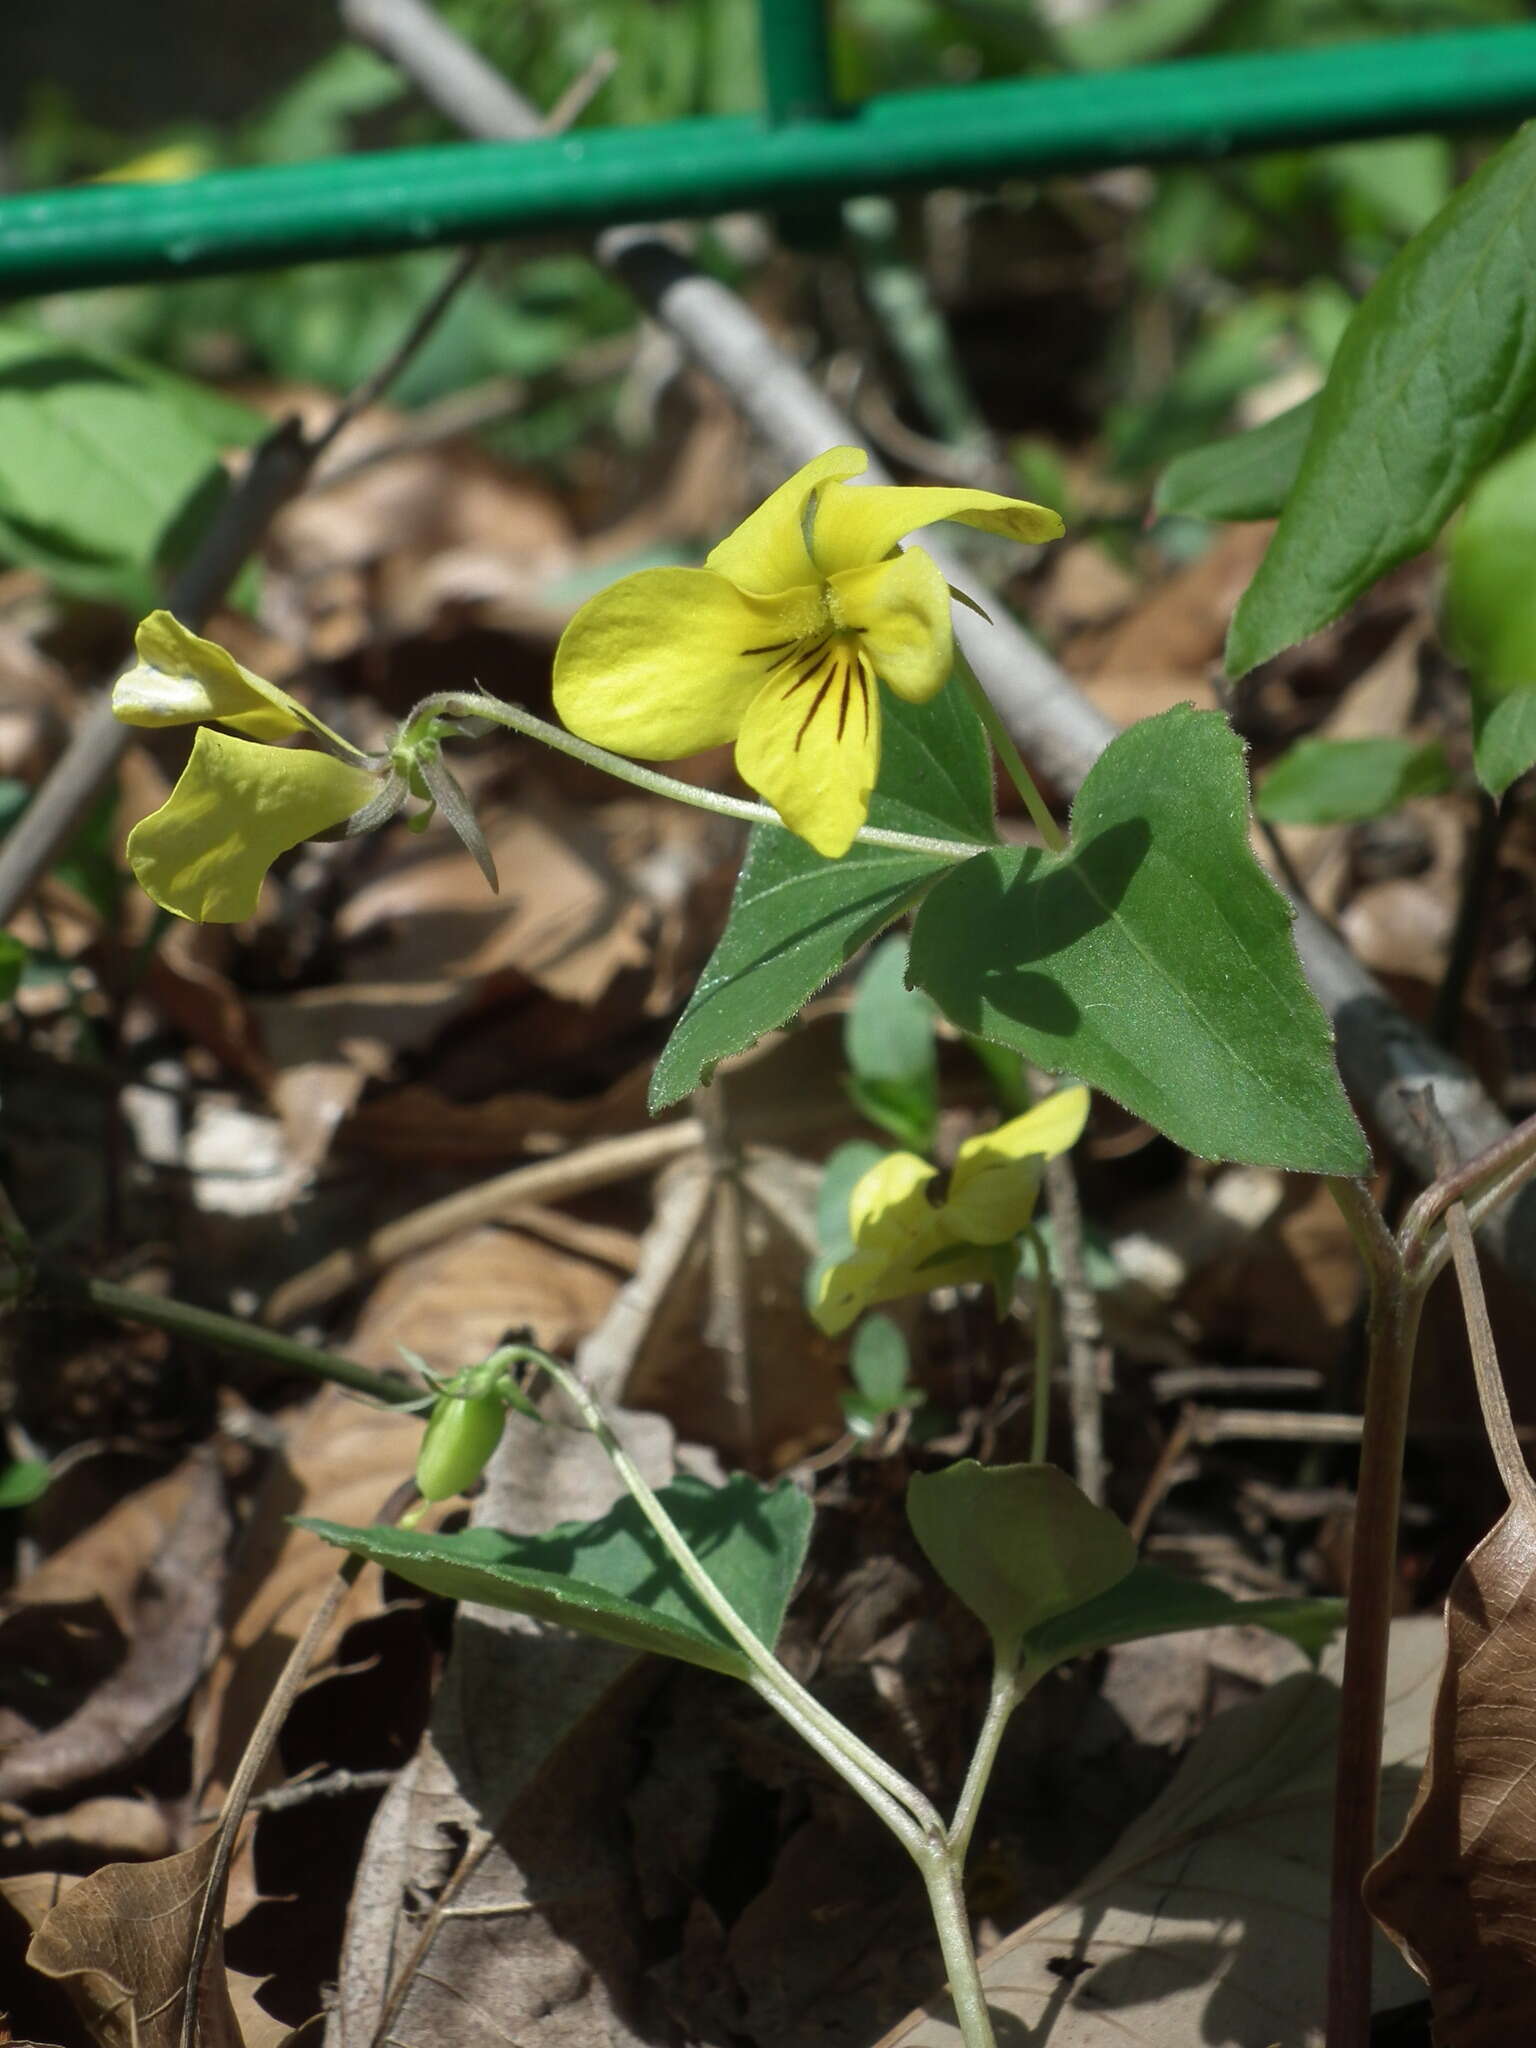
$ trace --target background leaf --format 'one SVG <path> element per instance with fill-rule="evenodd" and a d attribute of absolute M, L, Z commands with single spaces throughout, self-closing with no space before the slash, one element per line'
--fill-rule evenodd
<path fill-rule="evenodd" d="M 1386 815 L 1411 796 L 1440 793 L 1451 787 L 1451 774 L 1443 746 L 1438 741 L 1422 743 L 1403 736 L 1345 739 L 1305 738 L 1287 750 L 1266 775 L 1256 793 L 1254 809 L 1260 818 L 1279 824 L 1328 824 L 1360 821 Z"/>
<path fill-rule="evenodd" d="M 931 1148 L 937 1114 L 937 1060 L 933 1005 L 927 995 L 907 985 L 907 941 L 897 934 L 872 948 L 844 1024 L 844 1046 L 851 1070 L 849 1092 L 860 1112 L 911 1149 L 924 1154 Z"/>
<path fill-rule="evenodd" d="M 524 1537 L 479 1527 L 447 1535 L 380 1527 L 354 1528 L 306 1517 L 299 1524 L 343 1548 L 380 1563 L 405 1580 L 448 1597 L 525 1613 L 641 1650 L 662 1654 L 744 1678 L 750 1669 L 742 1653 L 688 1586 L 632 1499 L 626 1498 L 596 1521 L 564 1523 L 540 1535 Z M 788 1481 L 768 1490 L 741 1474 L 717 1488 L 684 1474 L 658 1493 L 709 1574 L 758 1636 L 773 1646 L 805 1554 L 812 1517 L 810 1500 Z"/>
<path fill-rule="evenodd" d="M 1119 734 L 1092 769 L 1075 804 L 1071 846 L 1061 857 L 1013 848 L 976 856 L 934 888 L 918 913 L 910 951 L 914 975 L 959 1027 L 1000 1041 L 1052 1072 L 1066 1072 L 1107 1093 L 1196 1154 L 1311 1172 L 1353 1174 L 1366 1170 L 1369 1157 L 1333 1066 L 1329 1026 L 1301 973 L 1291 939 L 1289 908 L 1251 855 L 1242 746 L 1221 715 L 1178 706 Z"/>
<path fill-rule="evenodd" d="M 921 1548 L 946 1585 L 983 1621 L 998 1648 L 1000 1661 L 1008 1661 L 1028 1634 L 1055 1615 L 1081 1606 L 1125 1577 L 1135 1565 L 1135 1542 L 1118 1517 L 1094 1505 L 1067 1474 L 1048 1464 L 989 1466 L 963 1459 L 937 1473 L 915 1475 L 907 1488 L 907 1514 Z"/>
<path fill-rule="evenodd" d="M 1487 713 L 1476 736 L 1475 762 L 1478 779 L 1493 796 L 1502 796 L 1510 785 L 1536 763 L 1536 685 L 1508 694 Z"/>
<path fill-rule="evenodd" d="M 183 558 L 194 526 L 204 521 L 228 486 L 218 458 L 222 447 L 253 437 L 264 423 L 227 401 L 212 402 L 163 370 L 145 371 L 131 361 L 86 349 L 19 326 L 0 326 L 0 556 L 42 569 L 72 593 L 147 607 L 157 595 L 156 571 Z"/>
<path fill-rule="evenodd" d="M 1472 482 L 1503 445 L 1536 383 L 1536 323 L 1530 319 L 1530 280 L 1536 264 L 1536 126 L 1528 126 L 1467 182 L 1427 229 L 1400 253 L 1359 308 L 1334 357 L 1297 478 L 1269 549 L 1234 616 L 1225 661 L 1236 677 L 1328 623 L 1383 573 L 1431 543 Z"/>
<path fill-rule="evenodd" d="M 1256 428 L 1176 457 L 1162 472 L 1153 498 L 1157 513 L 1229 521 L 1250 521 L 1278 517 L 1295 481 L 1315 415 L 1317 400 L 1311 397 Z"/>
<path fill-rule="evenodd" d="M 792 1015 L 869 939 L 895 918 L 949 864 L 939 859 L 858 843 L 841 860 L 826 860 L 783 828 L 764 825 L 752 830 L 725 930 L 655 1068 L 648 1101 L 654 1114 L 705 1082 L 719 1060 L 745 1050 Z M 991 762 L 981 725 L 960 691 L 950 686 L 928 705 L 913 706 L 884 693 L 883 762 L 869 821 L 881 827 L 947 838 L 994 840 Z"/>

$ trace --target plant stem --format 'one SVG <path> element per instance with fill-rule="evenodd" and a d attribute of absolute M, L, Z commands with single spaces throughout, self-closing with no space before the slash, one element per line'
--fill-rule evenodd
<path fill-rule="evenodd" d="M 1039 791 L 1008 729 L 966 661 L 956 652 L 956 676 L 981 720 L 996 751 L 1046 846 L 1053 854 L 1066 851 L 1067 842 Z"/>
<path fill-rule="evenodd" d="M 152 1326 L 220 1349 L 253 1355 L 311 1378 L 335 1383 L 391 1406 L 412 1404 L 421 1398 L 421 1389 L 398 1377 L 381 1374 L 355 1362 L 296 1341 L 242 1319 L 88 1276 L 44 1262 L 35 1276 L 35 1290 L 48 1298 L 72 1302 L 112 1316 Z"/>
<path fill-rule="evenodd" d="M 652 770 L 579 738 L 569 732 L 518 707 L 486 695 L 447 693 L 423 701 L 412 714 L 412 721 L 427 711 L 458 718 L 477 717 L 527 736 L 632 785 L 700 809 L 754 823 L 783 824 L 778 812 L 765 803 L 731 797 Z M 986 850 L 982 842 L 949 840 L 865 825 L 856 835 L 857 842 L 958 863 Z"/>
<path fill-rule="evenodd" d="M 1032 1224 L 1024 1234 L 1032 1249 L 1036 1266 L 1034 1289 L 1034 1389 L 1031 1422 L 1030 1462 L 1037 1464 L 1045 1462 L 1048 1448 L 1052 1373 L 1055 1349 L 1055 1297 L 1046 1247 L 1037 1227 Z"/>
<path fill-rule="evenodd" d="M 1328 2048 L 1367 2048 L 1371 2030 L 1371 1920 L 1362 1896 L 1363 1881 L 1376 1855 L 1381 1745 L 1399 1522 L 1402 1468 L 1415 1341 L 1424 1292 L 1407 1278 L 1401 1254 L 1364 1187 L 1335 1179 L 1329 1184 L 1365 1262 L 1370 1284 L 1369 1358 L 1360 1467 L 1357 1483 L 1344 1671 L 1341 1687 L 1334 1816 L 1326 2034 Z"/>
<path fill-rule="evenodd" d="M 996 2048 L 996 2039 L 974 1948 L 961 1880 L 960 1859 L 953 1849 L 944 1848 L 919 1861 L 946 1970 L 951 1995 L 965 2048 Z"/>
<path fill-rule="evenodd" d="M 571 1401 L 691 1588 L 742 1650 L 753 1670 L 748 1682 L 890 1827 L 916 1862 L 926 1888 L 965 2048 L 996 2048 L 963 1896 L 962 1875 L 965 1842 L 957 1843 L 925 1796 L 843 1725 L 793 1679 L 721 1592 L 611 1429 L 604 1413 L 572 1371 L 533 1346 L 508 1346 L 503 1355 L 537 1364 Z M 961 1803 L 969 1802 L 967 1839 L 1008 1713 L 995 1685 L 994 1698 Z"/>
<path fill-rule="evenodd" d="M 949 1832 L 949 1844 L 958 1870 L 962 1870 L 986 1788 L 1007 1723 L 1027 1692 L 1030 1681 L 1013 1666 L 999 1659 L 994 1668 L 989 1704 Z"/>
<path fill-rule="evenodd" d="M 667 1511 L 614 1434 L 600 1407 L 571 1371 L 533 1346 L 506 1347 L 507 1354 L 537 1364 L 563 1391 L 612 1462 L 624 1484 L 694 1592 L 742 1650 L 753 1670 L 753 1684 L 878 1812 L 920 1862 L 928 1843 L 945 1841 L 945 1829 L 936 1809 L 916 1787 L 858 1738 L 794 1679 L 734 1608 L 704 1568 Z"/>

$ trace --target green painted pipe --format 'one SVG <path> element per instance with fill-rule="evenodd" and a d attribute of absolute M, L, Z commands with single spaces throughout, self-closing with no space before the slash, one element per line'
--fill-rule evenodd
<path fill-rule="evenodd" d="M 776 124 L 831 118 L 838 111 L 832 79 L 826 0 L 759 0 L 759 22 L 766 105 L 769 119 Z"/>
<path fill-rule="evenodd" d="M 875 99 L 837 119 L 768 127 L 751 118 L 703 119 L 648 128 L 593 130 L 515 145 L 461 144 L 227 172 L 173 185 L 95 185 L 0 200 L 0 295 L 13 296 L 78 287 L 259 269 L 294 263 L 747 208 L 812 208 L 875 189 L 991 182 L 1003 177 L 1177 161 L 1364 136 L 1506 123 L 1536 109 L 1536 26 L 1231 58 L 1203 58 L 1115 73 L 987 83 Z"/>

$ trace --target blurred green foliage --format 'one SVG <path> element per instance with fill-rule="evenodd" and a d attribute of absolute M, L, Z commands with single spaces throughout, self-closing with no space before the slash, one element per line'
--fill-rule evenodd
<path fill-rule="evenodd" d="M 1133 201 L 1104 207 L 1067 183 L 1006 187 L 993 213 L 1010 252 L 1114 244 L 1127 275 L 1089 350 L 1065 349 L 1051 376 L 1073 399 L 1060 410 L 1092 422 L 1100 462 L 1140 488 L 1168 461 L 1246 419 L 1254 394 L 1322 373 L 1352 306 L 1396 250 L 1438 209 L 1459 173 L 1456 152 L 1440 137 L 1410 137 L 1139 175 Z M 1121 0 L 1086 10 L 1035 0 L 831 0 L 838 87 L 846 97 L 1027 73 L 1093 70 L 1211 52 L 1251 51 L 1519 20 L 1519 0 Z M 60 340 L 207 380 L 265 377 L 342 389 L 361 379 L 394 343 L 450 258 L 434 252 L 269 274 L 54 296 L 14 315 Z M 81 113 L 65 81 L 36 83 L 7 142 L 11 178 L 25 188 L 111 174 L 164 175 L 446 140 L 454 133 L 377 55 L 339 40 L 298 75 L 284 75 L 284 46 L 250 56 L 271 82 L 253 114 L 222 126 L 199 117 L 195 78 L 186 79 L 186 116 L 168 124 L 108 126 Z M 606 51 L 618 62 L 580 117 L 583 124 L 633 124 L 752 112 L 758 104 L 758 0 L 442 0 L 442 12 L 539 106 L 551 106 Z M 594 433 L 613 428 L 618 375 L 567 375 L 588 349 L 633 328 L 633 307 L 576 247 L 495 253 L 400 380 L 393 398 L 412 407 L 493 378 L 516 376 L 531 385 L 523 413 L 488 434 L 497 451 L 557 466 Z M 987 274 L 996 237 L 978 236 L 962 290 L 981 301 L 1008 300 L 1009 284 Z M 1052 461 L 1049 396 L 1046 431 L 1022 446 L 1031 467 Z M 13 529 L 0 537 L 0 555 L 24 560 Z M 731 272 L 749 258 L 710 253 Z"/>

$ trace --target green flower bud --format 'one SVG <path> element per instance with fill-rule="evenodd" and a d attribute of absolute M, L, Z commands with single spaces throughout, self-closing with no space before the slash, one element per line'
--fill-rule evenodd
<path fill-rule="evenodd" d="M 417 1460 L 415 1483 L 425 1501 L 437 1502 L 465 1492 L 479 1477 L 501 1439 L 507 1408 L 499 1394 L 487 1393 L 466 1398 L 451 1394 L 440 1395 L 431 1413 Z"/>

